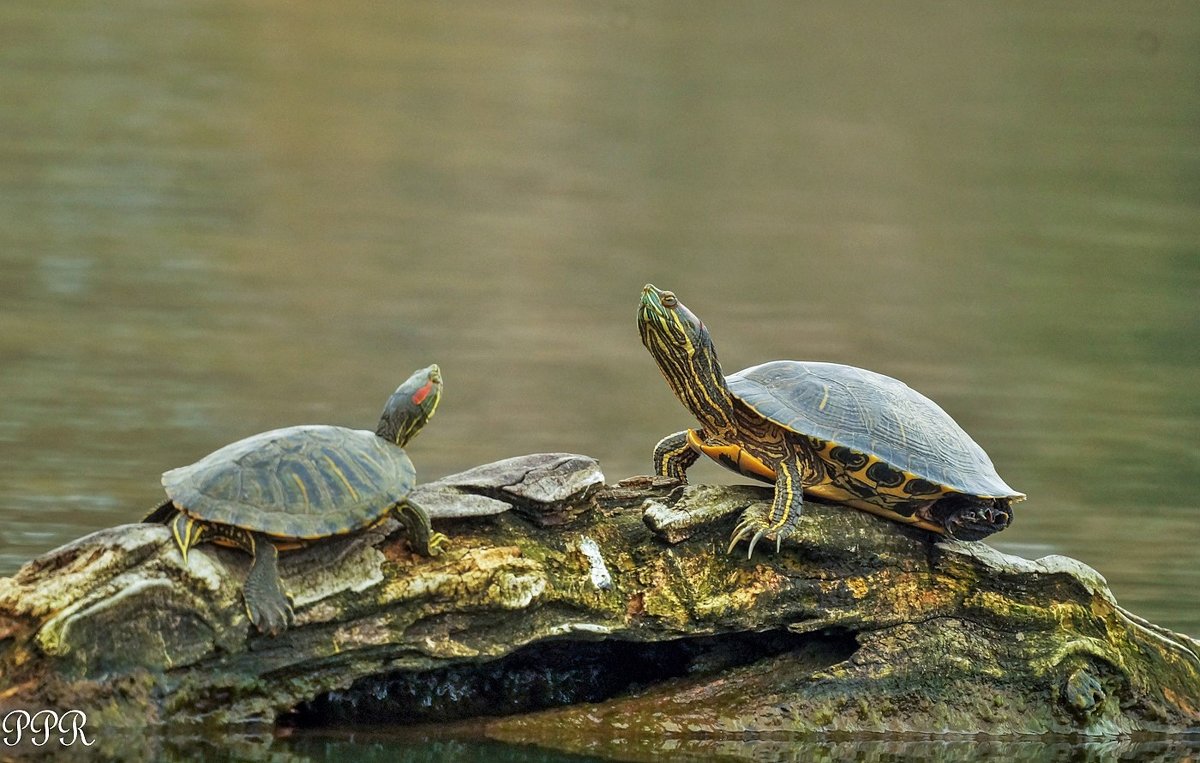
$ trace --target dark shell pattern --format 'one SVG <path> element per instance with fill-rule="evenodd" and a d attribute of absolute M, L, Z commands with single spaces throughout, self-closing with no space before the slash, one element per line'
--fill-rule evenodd
<path fill-rule="evenodd" d="M 352 532 L 374 524 L 415 485 L 415 469 L 404 450 L 369 431 L 319 425 L 289 427 L 258 434 L 223 447 L 190 465 L 165 472 L 161 480 L 168 495 L 177 506 L 196 519 L 231 525 L 281 538 L 310 539 Z"/>
<path fill-rule="evenodd" d="M 732 394 L 761 415 L 786 429 L 870 455 L 909 473 L 961 493 L 985 497 L 1024 497 L 1001 480 L 988 456 L 941 407 L 897 379 L 860 368 L 832 363 L 796 361 L 773 361 L 739 371 L 726 378 Z"/>

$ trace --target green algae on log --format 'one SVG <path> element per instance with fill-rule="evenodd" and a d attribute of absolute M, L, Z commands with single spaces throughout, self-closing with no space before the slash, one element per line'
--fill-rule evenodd
<path fill-rule="evenodd" d="M 281 574 L 295 598 L 296 626 L 275 639 L 249 629 L 238 594 L 248 560 L 235 551 L 209 546 L 194 550 L 185 566 L 166 528 L 142 523 L 103 530 L 35 559 L 0 584 L 0 715 L 13 708 L 84 708 L 96 730 L 148 725 L 345 721 L 430 722 L 419 707 L 449 707 L 431 718 L 504 714 L 481 722 L 492 738 L 580 751 L 660 749 L 671 740 L 821 732 L 1072 733 L 1102 735 L 1200 730 L 1200 643 L 1123 611 L 1096 571 L 1060 555 L 1031 561 L 999 553 L 983 543 L 948 541 L 844 507 L 810 502 L 798 533 L 777 553 L 725 554 L 724 546 L 737 513 L 753 502 L 770 501 L 770 490 L 756 487 L 681 486 L 666 478 L 636 478 L 607 487 L 594 460 L 567 453 L 509 459 L 420 487 L 420 500 L 453 545 L 436 559 L 412 554 L 393 524 L 281 556 Z"/>

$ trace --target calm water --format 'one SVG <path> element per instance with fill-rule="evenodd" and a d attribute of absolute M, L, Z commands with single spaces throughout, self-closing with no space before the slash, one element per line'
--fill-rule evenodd
<path fill-rule="evenodd" d="M 1067 553 L 1101 570 L 1125 606 L 1168 627 L 1200 634 L 1200 4 L 1100 2 L 1050 10 L 1039 3 L 846 5 L 592 2 L 453 3 L 177 2 L 6 0 L 0 15 L 0 573 L 87 531 L 135 519 L 160 498 L 159 474 L 247 434 L 286 424 L 321 422 L 370 427 L 391 389 L 415 367 L 438 361 L 447 379 L 443 408 L 411 449 L 425 479 L 525 451 L 570 450 L 600 457 L 610 480 L 645 471 L 656 439 L 689 423 L 639 342 L 633 317 L 645 281 L 675 290 L 710 326 L 728 371 L 773 358 L 825 359 L 897 375 L 941 403 L 990 453 L 1006 481 L 1031 496 L 994 546 L 1026 556 Z M 703 465 L 697 478 L 728 481 L 718 467 Z"/>

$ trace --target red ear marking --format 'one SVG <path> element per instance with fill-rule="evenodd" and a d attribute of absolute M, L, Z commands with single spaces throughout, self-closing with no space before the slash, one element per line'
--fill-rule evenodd
<path fill-rule="evenodd" d="M 413 394 L 411 399 L 413 404 L 420 405 L 426 398 L 432 390 L 433 384 L 432 380 L 430 380 Z"/>

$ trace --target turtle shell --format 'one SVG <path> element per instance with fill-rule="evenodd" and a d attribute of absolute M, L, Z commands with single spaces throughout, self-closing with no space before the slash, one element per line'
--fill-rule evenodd
<path fill-rule="evenodd" d="M 1024 498 L 1001 479 L 987 454 L 941 407 L 897 379 L 860 368 L 833 363 L 796 361 L 773 361 L 739 371 L 726 379 L 733 396 L 767 419 L 791 431 L 858 451 L 955 492 L 982 497 Z"/>
<path fill-rule="evenodd" d="M 161 481 L 172 502 L 187 514 L 199 520 L 225 524 L 282 538 L 310 539 L 351 532 L 369 526 L 383 517 L 390 507 L 407 494 L 415 483 L 415 469 L 404 450 L 369 431 L 330 426 L 312 425 L 283 428 L 251 436 L 221 448 L 193 464 L 165 472 Z"/>

